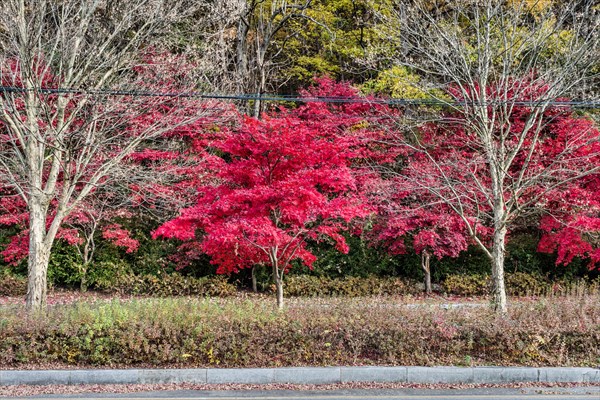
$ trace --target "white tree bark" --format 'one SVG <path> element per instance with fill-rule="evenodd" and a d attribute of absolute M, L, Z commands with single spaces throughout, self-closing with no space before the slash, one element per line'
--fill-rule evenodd
<path fill-rule="evenodd" d="M 271 262 L 272 268 L 273 279 L 276 289 L 276 293 L 277 309 L 282 310 L 284 306 L 284 290 L 283 285 L 284 269 L 280 268 L 280 264 L 277 247 L 270 248 L 269 257 Z"/>
<path fill-rule="evenodd" d="M 505 244 L 507 231 L 505 226 L 503 227 L 498 227 L 494 232 L 492 252 L 492 294 L 493 292 L 492 305 L 493 309 L 502 313 L 507 313 L 507 298 L 505 285 L 504 272 Z"/>
<path fill-rule="evenodd" d="M 40 198 L 31 199 L 29 209 L 30 217 L 29 240 L 28 273 L 28 285 L 26 297 L 26 304 L 29 309 L 45 306 L 47 290 L 47 270 L 49 261 L 51 246 L 48 245 L 46 231 L 46 211 L 47 205 L 41 204 Z"/>

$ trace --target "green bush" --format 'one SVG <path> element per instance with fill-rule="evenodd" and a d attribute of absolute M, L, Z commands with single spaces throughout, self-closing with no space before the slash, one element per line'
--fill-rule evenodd
<path fill-rule="evenodd" d="M 0 296 L 24 296 L 27 291 L 27 278 L 23 277 L 15 276 L 10 274 L 4 273 L 0 273 Z"/>
<path fill-rule="evenodd" d="M 104 282 L 98 282 L 96 286 L 99 290 L 111 293 L 131 295 L 143 295 L 164 297 L 179 296 L 191 296 L 189 295 L 224 297 L 235 295 L 237 293 L 237 289 L 234 285 L 230 284 L 225 276 L 218 276 L 199 278 L 187 277 L 177 273 L 163 274 L 159 276 L 151 275 L 145 275 L 139 276 L 131 274 L 127 274 L 119 275 L 108 281 Z"/>
<path fill-rule="evenodd" d="M 465 296 L 478 296 L 490 294 L 490 286 L 491 282 L 489 276 L 481 275 L 460 275 L 456 274 L 454 275 L 448 275 L 443 282 L 442 286 L 445 292 L 451 294 Z"/>
<path fill-rule="evenodd" d="M 82 269 L 81 264 L 81 259 L 75 247 L 68 244 L 62 240 L 57 240 L 54 244 L 51 253 L 48 266 L 47 277 L 49 284 L 56 286 L 58 285 L 63 286 L 74 286 L 79 284 L 81 280 Z"/>
<path fill-rule="evenodd" d="M 401 267 L 403 260 L 395 256 L 390 255 L 386 249 L 370 244 L 366 239 L 346 233 L 344 235 L 349 248 L 349 253 L 345 254 L 336 249 L 333 243 L 327 243 L 311 244 L 310 249 L 317 257 L 312 269 L 300 264 L 296 265 L 291 274 L 306 275 L 324 276 L 332 278 L 338 278 L 350 276 L 365 277 L 373 275 L 380 276 L 394 276 L 398 275 L 398 271 Z"/>
<path fill-rule="evenodd" d="M 535 273 L 516 272 L 505 274 L 505 281 L 507 294 L 513 296 L 576 295 L 593 294 L 598 293 L 600 285 L 600 278 L 591 281 L 586 278 L 576 279 L 562 278 L 564 279 L 553 280 Z M 465 296 L 481 296 L 491 294 L 492 281 L 490 275 L 448 275 L 443 282 L 442 286 L 445 292 L 451 294 Z"/>
<path fill-rule="evenodd" d="M 415 284 L 405 279 L 395 278 L 383 278 L 375 276 L 361 277 L 330 278 L 322 276 L 321 277 L 306 275 L 291 275 L 286 278 L 284 290 L 287 296 L 305 297 L 326 296 L 338 296 L 355 297 L 379 295 L 401 295 L 414 294 L 419 292 Z"/>
<path fill-rule="evenodd" d="M 461 252 L 459 256 L 455 258 L 446 257 L 440 260 L 436 258 L 432 258 L 431 262 L 432 274 L 432 278 L 434 282 L 441 282 L 449 275 L 463 274 L 474 275 L 487 275 L 490 267 L 489 260 L 485 254 L 476 246 L 470 246 L 467 251 Z M 412 255 L 414 265 L 412 274 L 418 273 L 422 277 L 422 271 L 420 265 L 420 255 Z"/>
<path fill-rule="evenodd" d="M 100 261 L 92 263 L 88 268 L 87 275 L 87 285 L 95 288 L 102 289 L 100 288 L 108 289 L 114 286 L 119 281 L 120 277 L 133 274 L 129 265 L 124 260 L 116 260 L 112 261 Z"/>
<path fill-rule="evenodd" d="M 505 281 L 508 295 L 515 296 L 532 296 L 543 295 L 547 293 L 550 286 L 547 278 L 541 276 L 537 274 L 526 273 L 522 272 L 512 273 L 506 274 Z"/>

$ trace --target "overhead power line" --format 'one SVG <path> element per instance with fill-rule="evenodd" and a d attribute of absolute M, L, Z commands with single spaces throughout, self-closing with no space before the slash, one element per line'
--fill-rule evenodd
<path fill-rule="evenodd" d="M 600 100 L 560 100 L 544 99 L 516 101 L 510 100 L 472 101 L 446 101 L 439 99 L 374 98 L 365 97 L 358 98 L 327 96 L 320 96 L 314 97 L 297 95 L 253 94 L 215 94 L 189 91 L 185 92 L 164 92 L 129 90 L 120 90 L 102 89 L 94 90 L 70 88 L 40 88 L 30 89 L 14 86 L 0 86 L 0 92 L 9 93 L 21 93 L 31 91 L 43 94 L 73 94 L 103 96 L 185 98 L 191 98 L 221 100 L 256 101 L 309 103 L 313 102 L 351 104 L 374 104 L 408 106 L 482 106 L 508 104 L 536 107 L 549 105 L 554 106 L 565 106 L 577 108 L 600 108 Z"/>

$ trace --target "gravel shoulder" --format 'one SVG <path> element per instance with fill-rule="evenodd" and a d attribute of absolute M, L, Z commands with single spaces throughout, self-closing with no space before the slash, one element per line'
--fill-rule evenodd
<path fill-rule="evenodd" d="M 239 384 L 204 385 L 198 384 L 161 384 L 129 385 L 56 385 L 34 386 L 25 385 L 11 386 L 0 386 L 0 397 L 21 397 L 51 395 L 111 394 L 140 394 L 154 392 L 162 393 L 172 391 L 178 391 L 180 396 L 186 391 L 232 391 L 238 393 L 242 391 L 309 391 L 328 392 L 359 389 L 364 390 L 425 390 L 451 391 L 460 396 L 461 391 L 477 389 L 482 392 L 492 389 L 507 389 L 516 390 L 520 393 L 556 394 L 567 393 L 600 394 L 600 383 L 593 384 L 587 383 L 552 383 L 542 384 L 533 382 L 523 383 L 498 384 L 418 384 L 360 382 L 352 383 L 321 385 L 302 385 L 280 384 L 257 385 Z"/>

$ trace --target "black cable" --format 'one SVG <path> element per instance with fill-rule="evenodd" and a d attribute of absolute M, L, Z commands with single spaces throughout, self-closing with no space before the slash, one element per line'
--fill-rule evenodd
<path fill-rule="evenodd" d="M 452 102 L 435 99 L 369 98 L 355 98 L 328 96 L 311 97 L 295 95 L 285 95 L 233 94 L 215 94 L 195 92 L 161 92 L 126 90 L 112 90 L 106 89 L 92 90 L 69 88 L 41 88 L 29 89 L 13 86 L 0 86 L 0 92 L 13 93 L 21 93 L 29 91 L 33 91 L 43 94 L 73 94 L 107 96 L 157 97 L 176 98 L 191 98 L 221 100 L 230 100 L 284 102 L 291 102 L 308 103 L 312 102 L 350 104 L 365 104 L 411 106 L 483 106 L 490 105 L 511 104 L 534 107 L 545 106 L 565 106 L 577 108 L 600 108 L 600 100 L 553 100 L 541 99 L 528 101 L 496 100 L 484 102 L 472 101 L 458 101 Z"/>

